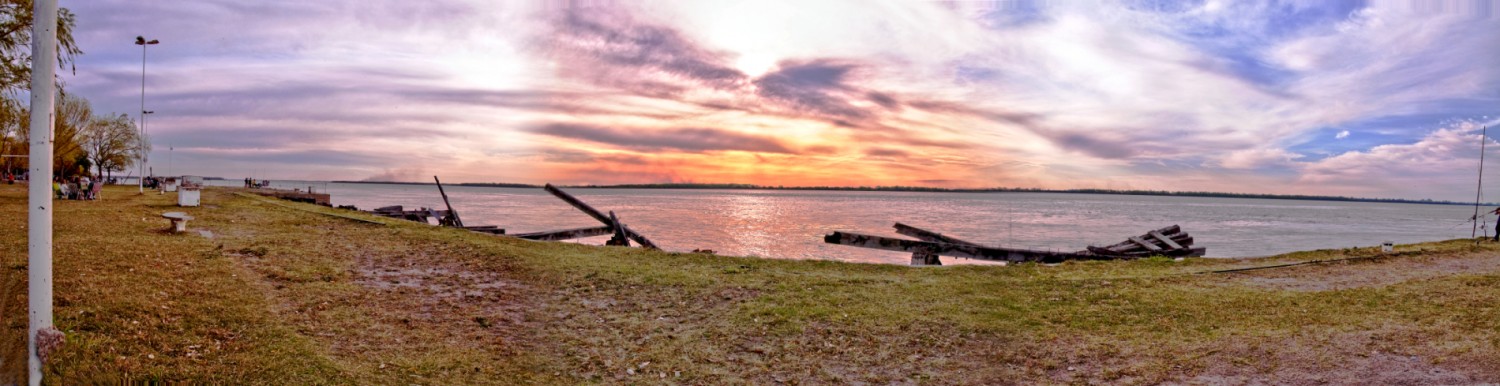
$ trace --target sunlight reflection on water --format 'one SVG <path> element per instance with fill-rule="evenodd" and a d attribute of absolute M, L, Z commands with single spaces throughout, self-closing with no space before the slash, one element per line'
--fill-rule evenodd
<path fill-rule="evenodd" d="M 1047 250 L 1078 250 L 1085 246 L 1111 244 L 1155 228 L 1176 224 L 1183 226 L 1212 257 L 1262 256 L 1300 250 L 1378 245 L 1385 240 L 1407 243 L 1468 237 L 1466 222 L 1473 207 L 1437 205 L 1038 193 L 968 193 L 691 190 L 569 189 L 571 193 L 603 211 L 614 210 L 622 220 L 670 252 L 709 248 L 725 255 L 908 264 L 909 254 L 823 244 L 822 235 L 840 230 L 898 237 L 890 226 L 897 221 L 984 244 Z M 447 189 L 454 205 L 468 225 L 497 225 L 513 233 L 597 226 L 595 221 L 539 189 L 521 189 L 454 186 Z M 355 205 L 363 209 L 392 205 L 442 207 L 442 199 L 431 185 L 344 184 L 316 182 L 331 195 L 335 205 Z M 583 243 L 602 244 L 606 237 L 582 239 Z M 973 262 L 944 257 L 944 264 Z M 284 182 L 287 187 L 308 185 L 303 182 Z"/>

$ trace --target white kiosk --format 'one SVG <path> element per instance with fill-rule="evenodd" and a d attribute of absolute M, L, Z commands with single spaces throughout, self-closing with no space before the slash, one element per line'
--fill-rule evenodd
<path fill-rule="evenodd" d="M 177 202 L 179 206 L 188 207 L 195 207 L 200 206 L 202 182 L 202 178 L 198 176 L 184 176 L 180 179 L 181 183 L 179 187 L 173 184 L 173 186 L 177 192 Z"/>

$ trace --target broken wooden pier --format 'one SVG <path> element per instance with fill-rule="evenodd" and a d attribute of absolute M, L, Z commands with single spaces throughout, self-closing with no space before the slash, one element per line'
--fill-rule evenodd
<path fill-rule="evenodd" d="M 426 208 L 422 208 L 415 210 L 406 210 L 400 205 L 377 208 L 369 212 L 376 215 L 413 221 L 427 223 L 430 218 L 436 218 L 439 226 L 455 227 L 483 233 L 498 234 L 505 234 L 505 230 L 496 226 L 487 225 L 481 226 L 465 226 L 458 215 L 456 210 L 454 210 L 438 177 L 434 175 L 434 179 L 447 210 L 441 210 Z"/>
<path fill-rule="evenodd" d="M 917 240 L 877 236 L 848 232 L 835 232 L 824 237 L 826 243 L 912 253 L 911 265 L 942 265 L 939 256 L 946 256 L 1015 263 L 1030 262 L 1055 263 L 1068 260 L 1106 260 L 1139 258 L 1153 256 L 1204 256 L 1205 248 L 1192 248 L 1193 238 L 1175 225 L 1151 231 L 1143 235 L 1130 237 L 1126 241 L 1103 247 L 1088 246 L 1085 250 L 1073 252 L 1046 251 L 986 246 L 900 223 L 894 225 L 897 233 L 913 237 Z"/>
<path fill-rule="evenodd" d="M 603 224 L 602 227 L 571 229 L 555 231 L 529 233 L 511 235 L 515 237 L 536 240 L 561 240 L 608 235 L 614 235 L 605 245 L 629 246 L 631 240 L 643 247 L 653 249 L 659 249 L 656 245 L 644 236 L 633 230 L 619 220 L 612 210 L 607 215 L 573 196 L 550 184 L 546 184 L 543 189 Z"/>
<path fill-rule="evenodd" d="M 652 241 L 625 225 L 612 210 L 606 214 L 558 188 L 548 184 L 543 189 L 599 222 L 604 226 L 513 234 L 507 235 L 505 231 L 497 226 L 465 226 L 451 204 L 438 178 L 433 176 L 447 209 L 443 210 L 427 208 L 408 210 L 399 205 L 377 208 L 368 212 L 377 215 L 426 223 L 435 218 L 440 226 L 455 227 L 473 231 L 541 241 L 554 241 L 613 235 L 606 245 L 629 246 L 632 241 L 645 248 L 659 249 Z"/>

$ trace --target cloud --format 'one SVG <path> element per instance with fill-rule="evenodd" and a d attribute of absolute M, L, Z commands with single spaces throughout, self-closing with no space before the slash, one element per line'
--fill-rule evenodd
<path fill-rule="evenodd" d="M 873 157 L 879 157 L 902 158 L 909 156 L 909 152 L 903 150 L 890 148 L 872 148 L 866 150 L 865 155 Z"/>
<path fill-rule="evenodd" d="M 66 84 L 104 112 L 139 110 L 141 52 L 127 37 L 142 35 L 164 42 L 149 48 L 146 102 L 159 159 L 169 142 L 205 174 L 248 174 L 273 166 L 298 179 L 378 176 L 420 164 L 471 180 L 532 182 L 586 179 L 831 184 L 868 184 L 846 174 L 879 175 L 880 183 L 1070 187 L 1118 186 L 1220 190 L 1418 192 L 1427 188 L 1375 184 L 1341 170 L 1416 172 L 1376 166 L 1426 154 L 1439 154 L 1444 120 L 1494 115 L 1500 81 L 1500 26 L 1492 12 L 1384 2 L 995 3 L 825 0 L 814 2 L 529 3 L 440 0 L 418 3 L 387 1 L 206 0 L 184 3 L 97 0 L 70 5 L 79 16 L 78 40 L 86 52 Z M 1463 161 L 1429 166 L 1461 168 Z"/>
<path fill-rule="evenodd" d="M 428 175 L 423 168 L 408 168 L 386 169 L 382 172 L 362 179 L 362 181 L 379 182 L 413 182 L 423 180 Z"/>
<path fill-rule="evenodd" d="M 746 75 L 726 65 L 727 55 L 704 49 L 674 28 L 638 22 L 625 10 L 606 6 L 596 7 L 565 7 L 555 18 L 551 34 L 540 43 L 548 54 L 556 59 L 565 76 L 585 78 L 597 84 L 608 85 L 648 95 L 670 95 L 680 93 L 692 86 L 720 89 L 734 89 L 746 80 Z"/>
<path fill-rule="evenodd" d="M 1317 185 L 1328 191 L 1362 194 L 1393 195 L 1414 198 L 1431 198 L 1457 200 L 1472 199 L 1473 182 L 1479 166 L 1481 146 L 1480 127 L 1500 123 L 1496 121 L 1483 122 L 1466 120 L 1454 123 L 1433 131 L 1414 143 L 1379 145 L 1364 151 L 1351 151 L 1300 165 L 1299 183 Z M 1486 137 L 1485 153 L 1492 160 L 1500 150 L 1493 139 Z"/>
<path fill-rule="evenodd" d="M 616 129 L 579 124 L 553 123 L 534 128 L 531 132 L 554 137 L 580 140 L 639 150 L 674 150 L 688 152 L 700 152 L 733 150 L 755 152 L 778 153 L 791 153 L 791 150 L 774 139 L 724 130 L 707 128 L 685 128 L 651 129 L 634 128 Z"/>
<path fill-rule="evenodd" d="M 1270 166 L 1287 166 L 1296 160 L 1305 156 L 1284 149 L 1268 148 L 1262 149 L 1251 149 L 1232 152 L 1219 160 L 1217 166 L 1228 169 L 1251 169 Z"/>
<path fill-rule="evenodd" d="M 1465 172 L 1477 167 L 1480 148 L 1480 138 L 1476 130 L 1479 126 L 1471 121 L 1434 131 L 1415 143 L 1379 145 L 1366 151 L 1350 151 L 1311 163 L 1304 167 L 1301 180 L 1307 182 L 1327 183 L 1331 182 L 1358 183 L 1379 179 L 1418 178 L 1449 174 L 1461 170 Z"/>
<path fill-rule="evenodd" d="M 781 103 L 797 111 L 843 120 L 862 121 L 872 118 L 873 114 L 865 109 L 854 106 L 851 102 L 854 96 L 865 97 L 876 96 L 875 107 L 891 108 L 898 105 L 894 98 L 887 95 L 873 92 L 862 92 L 847 84 L 851 74 L 858 66 L 850 63 L 826 59 L 801 62 L 783 62 L 778 69 L 754 81 L 757 88 L 757 94 L 767 99 Z"/>

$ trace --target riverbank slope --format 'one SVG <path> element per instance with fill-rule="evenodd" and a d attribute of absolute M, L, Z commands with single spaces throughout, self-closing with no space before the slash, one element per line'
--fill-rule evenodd
<path fill-rule="evenodd" d="M 689 383 L 693 384 L 854 383 L 994 384 L 999 383 L 1239 383 L 1256 379 L 1279 383 L 1469 383 L 1500 380 L 1500 246 L 1463 240 L 1400 246 L 1386 256 L 1370 249 L 1314 251 L 1253 260 L 1205 259 L 932 268 L 744 258 L 526 241 L 371 217 L 352 212 L 235 194 L 233 189 L 207 189 L 200 208 L 176 208 L 171 195 L 136 195 L 132 189 L 110 187 L 101 201 L 56 203 L 56 322 L 69 338 L 48 369 L 52 382 L 73 383 L 138 380 L 265 384 Z M 23 369 L 25 320 L 25 194 L 23 185 L 0 185 L 0 291 L 2 375 L 16 375 Z M 182 210 L 196 217 L 185 234 L 167 234 L 162 212 Z M 1372 258 L 1232 273 L 1205 272 L 1346 257 Z M 316 212 L 376 221 L 371 224 Z"/>

